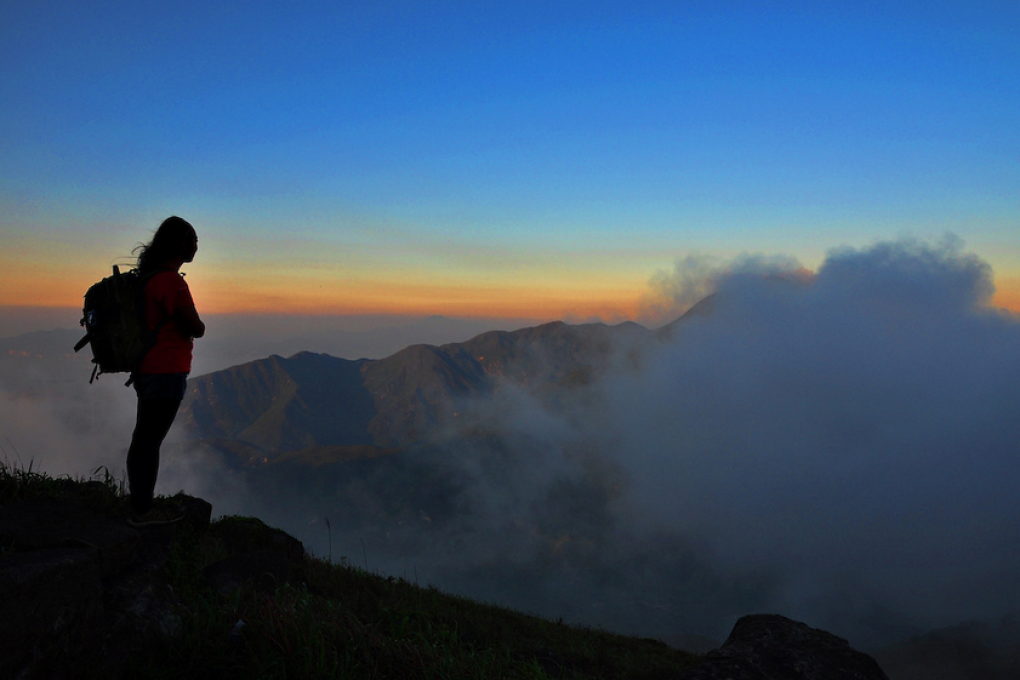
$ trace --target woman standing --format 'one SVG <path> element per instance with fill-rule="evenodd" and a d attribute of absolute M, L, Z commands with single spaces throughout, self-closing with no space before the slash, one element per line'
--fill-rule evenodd
<path fill-rule="evenodd" d="M 149 331 L 156 334 L 155 344 L 146 354 L 132 379 L 138 397 L 136 422 L 127 459 L 131 512 L 128 523 L 136 527 L 175 522 L 184 517 L 178 510 L 153 507 L 153 494 L 158 472 L 160 447 L 174 420 L 186 391 L 186 380 L 191 369 L 193 340 L 204 335 L 205 327 L 198 314 L 188 286 L 179 270 L 183 264 L 192 262 L 198 249 L 198 238 L 193 226 L 180 217 L 172 216 L 163 221 L 151 241 L 138 247 L 137 269 L 145 281 L 144 294 L 145 319 Z"/>

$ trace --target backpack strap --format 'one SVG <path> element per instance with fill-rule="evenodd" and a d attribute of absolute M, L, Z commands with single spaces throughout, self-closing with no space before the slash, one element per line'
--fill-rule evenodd
<path fill-rule="evenodd" d="M 89 342 L 91 338 L 91 333 L 85 333 L 87 334 L 80 339 L 74 346 L 74 352 L 76 353 L 82 349 Z"/>

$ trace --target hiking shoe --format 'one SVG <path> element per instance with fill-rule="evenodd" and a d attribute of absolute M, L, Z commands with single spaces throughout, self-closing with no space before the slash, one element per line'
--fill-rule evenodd
<path fill-rule="evenodd" d="M 156 525 L 170 524 L 179 521 L 185 517 L 180 511 L 168 508 L 153 508 L 146 512 L 139 514 L 132 512 L 127 521 L 129 525 L 137 528 Z"/>

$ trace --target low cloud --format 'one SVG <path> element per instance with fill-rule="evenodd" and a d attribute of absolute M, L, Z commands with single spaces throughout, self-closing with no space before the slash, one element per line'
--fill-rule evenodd
<path fill-rule="evenodd" d="M 802 267 L 796 259 L 787 256 L 743 255 L 731 261 L 725 261 L 714 257 L 692 254 L 676 260 L 671 271 L 661 270 L 655 273 L 649 281 L 649 289 L 641 302 L 641 317 L 653 324 L 668 322 L 676 318 L 707 297 L 723 289 L 739 285 L 741 281 L 766 279 L 803 280 L 810 278 L 810 273 Z"/>
<path fill-rule="evenodd" d="M 966 618 L 1020 611 L 1020 589 L 1014 566 L 1020 556 L 1020 465 L 1017 446 L 1016 404 L 1020 404 L 1020 322 L 986 307 L 993 291 L 990 267 L 949 237 L 937 245 L 907 240 L 831 252 L 815 276 L 789 284 L 795 263 L 779 267 L 732 266 L 713 278 L 711 288 L 719 293 L 712 316 L 687 321 L 671 343 L 649 359 L 646 370 L 606 384 L 613 432 L 620 442 L 618 460 L 631 479 L 633 498 L 648 521 L 696 540 L 728 573 L 772 574 L 770 607 L 872 642 L 877 632 L 956 623 Z M 690 286 L 685 268 L 678 267 L 677 290 Z"/>
<path fill-rule="evenodd" d="M 121 475 L 133 425 L 133 396 L 119 384 L 95 384 L 91 394 L 79 389 L 54 389 L 41 378 L 34 388 L 15 391 L 0 389 L 0 455 L 9 464 L 20 468 L 38 470 L 55 475 L 90 476 L 97 468 L 104 467 L 117 478 Z M 82 383 L 88 387 L 86 375 Z"/>

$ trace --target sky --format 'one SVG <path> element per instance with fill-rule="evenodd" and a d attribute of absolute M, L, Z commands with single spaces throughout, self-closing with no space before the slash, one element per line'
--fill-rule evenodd
<path fill-rule="evenodd" d="M 0 29 L 0 309 L 12 311 L 79 308 L 84 290 L 119 263 L 169 215 L 178 214 L 196 225 L 201 250 L 186 272 L 200 312 L 219 314 L 392 314 L 655 321 L 656 284 L 688 258 L 736 261 L 745 256 L 784 257 L 814 272 L 831 252 L 908 237 L 935 244 L 950 234 L 995 271 L 993 304 L 1020 312 L 1020 7 L 1014 2 L 512 2 L 55 2 L 3 3 Z"/>

